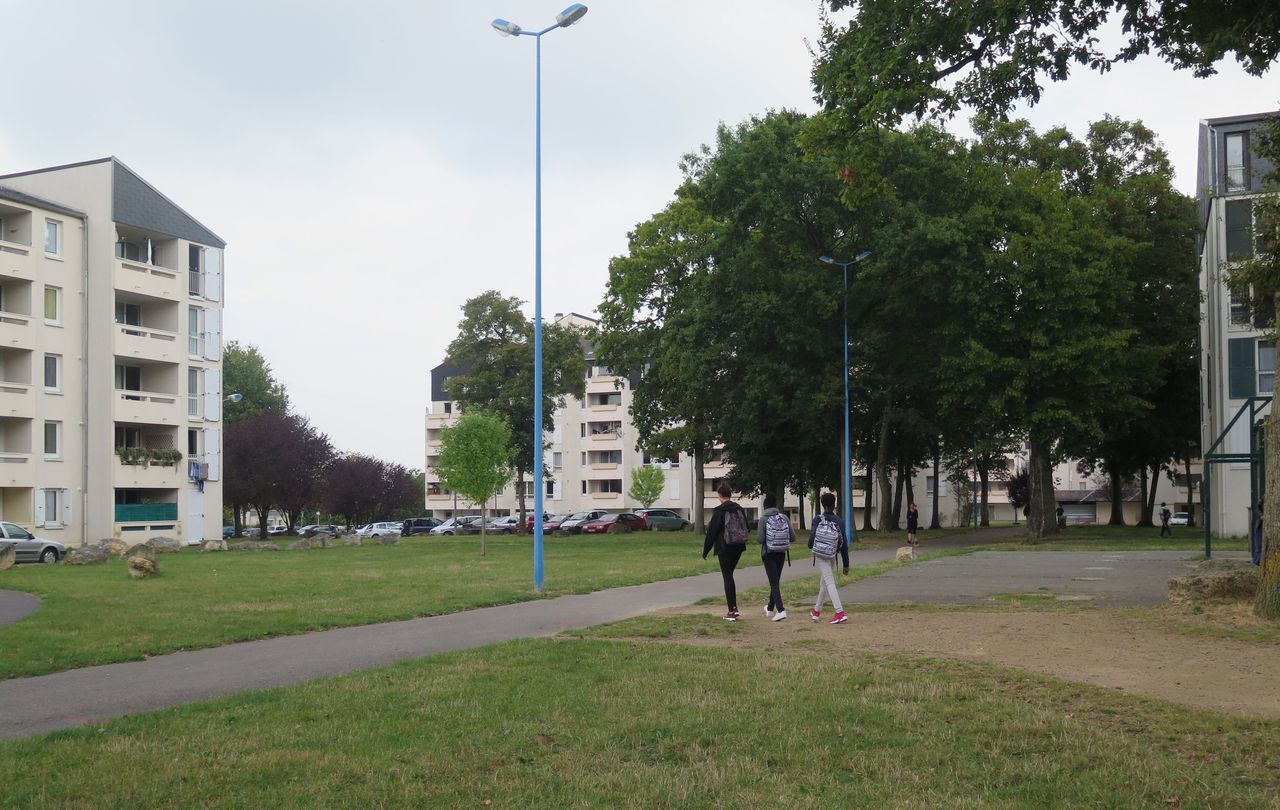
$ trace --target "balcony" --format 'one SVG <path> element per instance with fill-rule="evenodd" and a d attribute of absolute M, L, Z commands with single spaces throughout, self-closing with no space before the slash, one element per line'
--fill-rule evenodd
<path fill-rule="evenodd" d="M 186 352 L 186 346 L 176 332 L 126 324 L 117 324 L 114 349 L 114 353 L 117 357 L 175 363 L 179 362 Z M 3 335 L 3 318 L 0 318 L 0 336 Z"/>
<path fill-rule="evenodd" d="M 617 500 L 621 498 L 621 493 L 613 492 L 593 492 L 590 497 L 594 500 Z"/>
<path fill-rule="evenodd" d="M 146 465 L 136 464 L 126 464 L 122 462 L 120 456 L 116 454 L 113 473 L 113 487 L 120 488 L 160 489 L 173 489 L 185 483 L 187 469 L 185 461 L 164 465 L 153 462 Z M 165 503 L 159 506 L 170 506 Z M 117 506 L 117 511 L 122 507 Z"/>
<path fill-rule="evenodd" d="M 170 301 L 185 300 L 185 289 L 178 271 L 141 262 L 117 259 L 115 263 L 115 289 Z"/>
<path fill-rule="evenodd" d="M 118 536 L 133 533 L 143 534 L 162 531 L 172 533 L 179 529 L 177 522 L 177 503 L 115 504 L 114 534 Z"/>
<path fill-rule="evenodd" d="M 34 466 L 31 462 L 32 456 L 27 453 L 16 453 L 0 451 L 0 487 L 20 487 L 29 488 L 34 486 Z"/>
<path fill-rule="evenodd" d="M 429 428 L 440 428 L 452 424 L 457 414 L 453 413 L 437 413 L 434 412 L 426 414 L 427 422 Z"/>
<path fill-rule="evenodd" d="M 593 412 L 616 412 L 621 408 L 621 404 L 598 404 L 590 406 L 590 410 Z"/>
<path fill-rule="evenodd" d="M 30 317 L 19 314 L 7 312 L 0 312 L 0 346 L 10 348 L 33 349 L 33 331 L 30 326 Z"/>
<path fill-rule="evenodd" d="M 613 392 L 619 390 L 617 385 L 623 378 L 613 375 L 597 375 L 586 380 L 586 394 Z"/>
<path fill-rule="evenodd" d="M 591 470 L 595 471 L 599 470 L 603 471 L 616 470 L 621 466 L 617 463 L 605 462 L 594 462 L 589 465 Z"/>
<path fill-rule="evenodd" d="M 116 390 L 113 411 L 113 419 L 118 422 L 124 422 L 163 425 L 177 425 L 186 420 L 186 398 L 177 395 L 151 392 Z M 8 415 L 3 410 L 3 398 L 0 396 L 0 416 Z"/>
<path fill-rule="evenodd" d="M 26 245 L 0 240 L 0 275 L 12 278 L 32 281 L 35 277 L 35 258 L 30 247 Z"/>
<path fill-rule="evenodd" d="M 31 392 L 32 386 L 25 384 L 0 381 L 0 417 L 34 418 L 34 397 Z"/>
<path fill-rule="evenodd" d="M 426 496 L 428 502 L 439 503 L 452 502 L 455 497 L 453 493 L 433 493 Z"/>

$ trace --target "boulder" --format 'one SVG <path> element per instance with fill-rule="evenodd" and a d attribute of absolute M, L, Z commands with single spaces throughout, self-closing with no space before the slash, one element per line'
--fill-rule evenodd
<path fill-rule="evenodd" d="M 71 549 L 63 561 L 65 565 L 86 565 L 103 563 L 113 556 L 104 545 L 100 545 L 78 547 Z"/>
<path fill-rule="evenodd" d="M 342 539 L 344 546 L 362 546 L 362 538 L 355 535 L 344 535 Z"/>
<path fill-rule="evenodd" d="M 0 546 L 0 571 L 6 570 L 14 566 L 16 562 L 16 553 L 15 546 L 11 543 L 6 543 Z"/>
<path fill-rule="evenodd" d="M 228 545 L 228 550 L 243 551 L 279 551 L 279 546 L 273 543 L 254 541 L 244 541 Z"/>
<path fill-rule="evenodd" d="M 287 549 L 290 550 L 307 550 L 313 547 L 311 540 L 303 538 L 288 544 Z"/>
<path fill-rule="evenodd" d="M 129 544 L 119 539 L 114 538 L 106 540 L 100 541 L 99 545 L 106 549 L 112 555 L 118 557 L 122 557 L 129 548 Z"/>
<path fill-rule="evenodd" d="M 139 555 L 127 556 L 126 561 L 127 569 L 130 577 L 134 579 L 139 579 L 148 578 L 158 574 L 158 567 L 153 557 L 149 559 L 140 553 Z M 149 548 L 142 544 L 134 548 L 140 547 L 145 548 Z"/>
<path fill-rule="evenodd" d="M 896 551 L 895 561 L 904 562 L 914 560 L 916 555 L 914 546 L 906 546 L 904 547 L 899 547 Z"/>
<path fill-rule="evenodd" d="M 1199 562 L 1189 574 L 1169 579 L 1168 584 L 1170 602 L 1182 604 L 1231 601 L 1252 599 L 1256 593 L 1259 581 L 1258 568 L 1246 560 L 1225 559 L 1220 558 Z"/>
<path fill-rule="evenodd" d="M 156 558 L 156 550 L 144 542 L 130 546 L 123 555 L 126 560 L 136 558 L 146 559 L 154 562 Z"/>
<path fill-rule="evenodd" d="M 228 550 L 228 545 L 226 541 L 222 539 L 212 539 L 201 544 L 201 552 L 222 552 Z"/>
<path fill-rule="evenodd" d="M 322 532 L 317 532 L 309 538 L 313 548 L 327 548 L 334 544 L 335 537 L 331 534 Z"/>
<path fill-rule="evenodd" d="M 383 535 L 376 538 L 377 542 L 383 545 L 397 545 L 400 543 L 400 539 L 399 535 L 392 534 L 390 535 Z"/>
<path fill-rule="evenodd" d="M 147 541 L 147 545 L 160 553 L 174 553 L 181 550 L 182 544 L 175 538 L 159 536 L 151 538 Z"/>

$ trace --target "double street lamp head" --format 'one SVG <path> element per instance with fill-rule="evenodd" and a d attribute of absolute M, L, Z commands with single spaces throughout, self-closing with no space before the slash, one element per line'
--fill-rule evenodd
<path fill-rule="evenodd" d="M 556 15 L 556 24 L 547 30 L 557 27 L 566 28 L 579 21 L 588 11 L 587 7 L 580 3 L 574 3 Z M 501 36 L 516 36 L 526 33 L 519 25 L 504 19 L 498 18 L 491 21 L 491 25 Z M 546 31 L 532 34 L 538 36 Z"/>
<path fill-rule="evenodd" d="M 851 261 L 843 262 L 835 259 L 829 256 L 824 255 L 819 257 L 819 261 L 833 265 L 850 265 L 858 263 L 868 258 L 871 254 L 871 250 L 861 250 Z"/>

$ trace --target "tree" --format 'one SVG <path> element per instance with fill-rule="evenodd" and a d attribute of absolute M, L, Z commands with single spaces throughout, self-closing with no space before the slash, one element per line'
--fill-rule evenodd
<path fill-rule="evenodd" d="M 255 508 L 259 517 L 259 527 L 266 528 L 270 511 L 278 507 L 286 512 L 290 530 L 299 510 L 317 496 L 321 473 L 332 451 L 327 437 L 317 432 L 304 417 L 274 409 L 268 409 L 229 425 L 224 438 L 225 492 L 230 501 Z"/>
<path fill-rule="evenodd" d="M 1177 68 L 1190 69 L 1198 76 L 1213 75 L 1216 61 L 1232 53 L 1251 75 L 1262 75 L 1280 54 L 1280 5 L 1268 0 L 1243 0 L 1231 3 L 1208 0 L 828 0 L 831 11 L 856 8 L 853 19 L 841 27 L 824 14 L 813 76 L 819 102 L 828 110 L 838 109 L 845 132 L 867 124 L 893 125 L 906 116 L 951 115 L 964 106 L 1003 116 L 1020 100 L 1038 102 L 1046 82 L 1068 79 L 1073 63 L 1100 72 L 1153 51 Z M 1103 52 L 1094 34 L 1114 16 L 1123 20 L 1125 43 L 1115 52 Z"/>
<path fill-rule="evenodd" d="M 1263 179 L 1270 194 L 1255 201 L 1253 213 L 1257 249 L 1252 257 L 1233 268 L 1228 275 L 1229 287 L 1242 299 L 1255 322 L 1269 324 L 1271 341 L 1280 349 L 1280 117 L 1272 117 L 1262 128 L 1256 149 L 1258 155 L 1276 167 Z M 1265 618 L 1280 619 L 1280 419 L 1273 404 L 1270 415 L 1266 418 L 1264 447 L 1266 472 L 1263 535 L 1264 542 L 1259 575 L 1259 585 L 1255 602 L 1255 613 Z"/>
<path fill-rule="evenodd" d="M 628 493 L 629 497 L 641 504 L 642 508 L 648 509 L 661 495 L 666 483 L 665 474 L 657 467 L 650 465 L 644 465 L 633 470 L 631 486 Z"/>
<path fill-rule="evenodd" d="M 321 498 L 326 512 L 342 516 L 346 525 L 355 526 L 375 521 L 406 517 L 420 509 L 425 499 L 421 476 L 398 464 L 390 463 L 364 455 L 351 453 L 334 459 L 326 469 L 321 490 Z"/>
<path fill-rule="evenodd" d="M 582 398 L 585 391 L 586 362 L 581 342 L 583 335 L 576 328 L 546 323 L 542 330 L 542 404 L 543 424 L 540 431 L 533 430 L 534 390 L 533 324 L 520 311 L 523 302 L 516 298 L 508 298 L 495 291 L 487 291 L 465 302 L 458 335 L 448 346 L 448 361 L 466 369 L 466 373 L 450 378 L 445 387 L 463 408 L 480 407 L 511 426 L 509 459 L 516 479 L 521 526 L 525 525 L 524 473 L 532 471 L 537 441 L 545 443 L 544 434 L 554 429 L 554 413 L 565 406 L 568 396 Z"/>
<path fill-rule="evenodd" d="M 481 555 L 486 556 L 487 503 L 489 499 L 502 490 L 511 478 L 511 428 L 499 417 L 477 410 L 470 410 L 463 413 L 456 423 L 442 430 L 442 444 L 438 472 L 442 485 L 465 496 L 482 507 L 481 534 Z"/>
<path fill-rule="evenodd" d="M 244 346 L 235 341 L 230 341 L 224 346 L 222 362 L 224 392 L 241 394 L 241 401 L 225 403 L 223 418 L 224 424 L 228 426 L 266 410 L 288 411 L 290 404 L 288 395 L 283 385 L 275 379 L 270 367 L 256 346 L 251 344 Z"/>

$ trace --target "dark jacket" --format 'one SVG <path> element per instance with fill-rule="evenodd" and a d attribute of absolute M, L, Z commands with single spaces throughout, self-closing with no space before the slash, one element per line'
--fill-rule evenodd
<path fill-rule="evenodd" d="M 906 514 L 907 526 L 907 531 L 910 533 L 915 533 L 918 531 L 919 521 L 919 514 L 918 510 L 913 511 L 909 509 Z"/>
<path fill-rule="evenodd" d="M 843 522 L 840 519 L 834 512 L 826 512 L 822 514 L 824 518 L 834 521 L 837 525 L 840 537 L 840 545 L 839 549 L 844 569 L 849 569 L 848 539 L 846 535 Z M 814 543 L 814 537 L 817 521 L 815 520 L 811 526 L 808 547 L 812 550 Z"/>
<path fill-rule="evenodd" d="M 743 512 L 742 508 L 735 502 L 727 501 L 719 505 L 713 512 L 707 527 L 702 556 L 704 560 L 713 549 L 717 557 L 721 554 L 724 548 L 723 535 L 725 514 L 732 511 Z M 742 519 L 746 520 L 745 513 Z"/>

